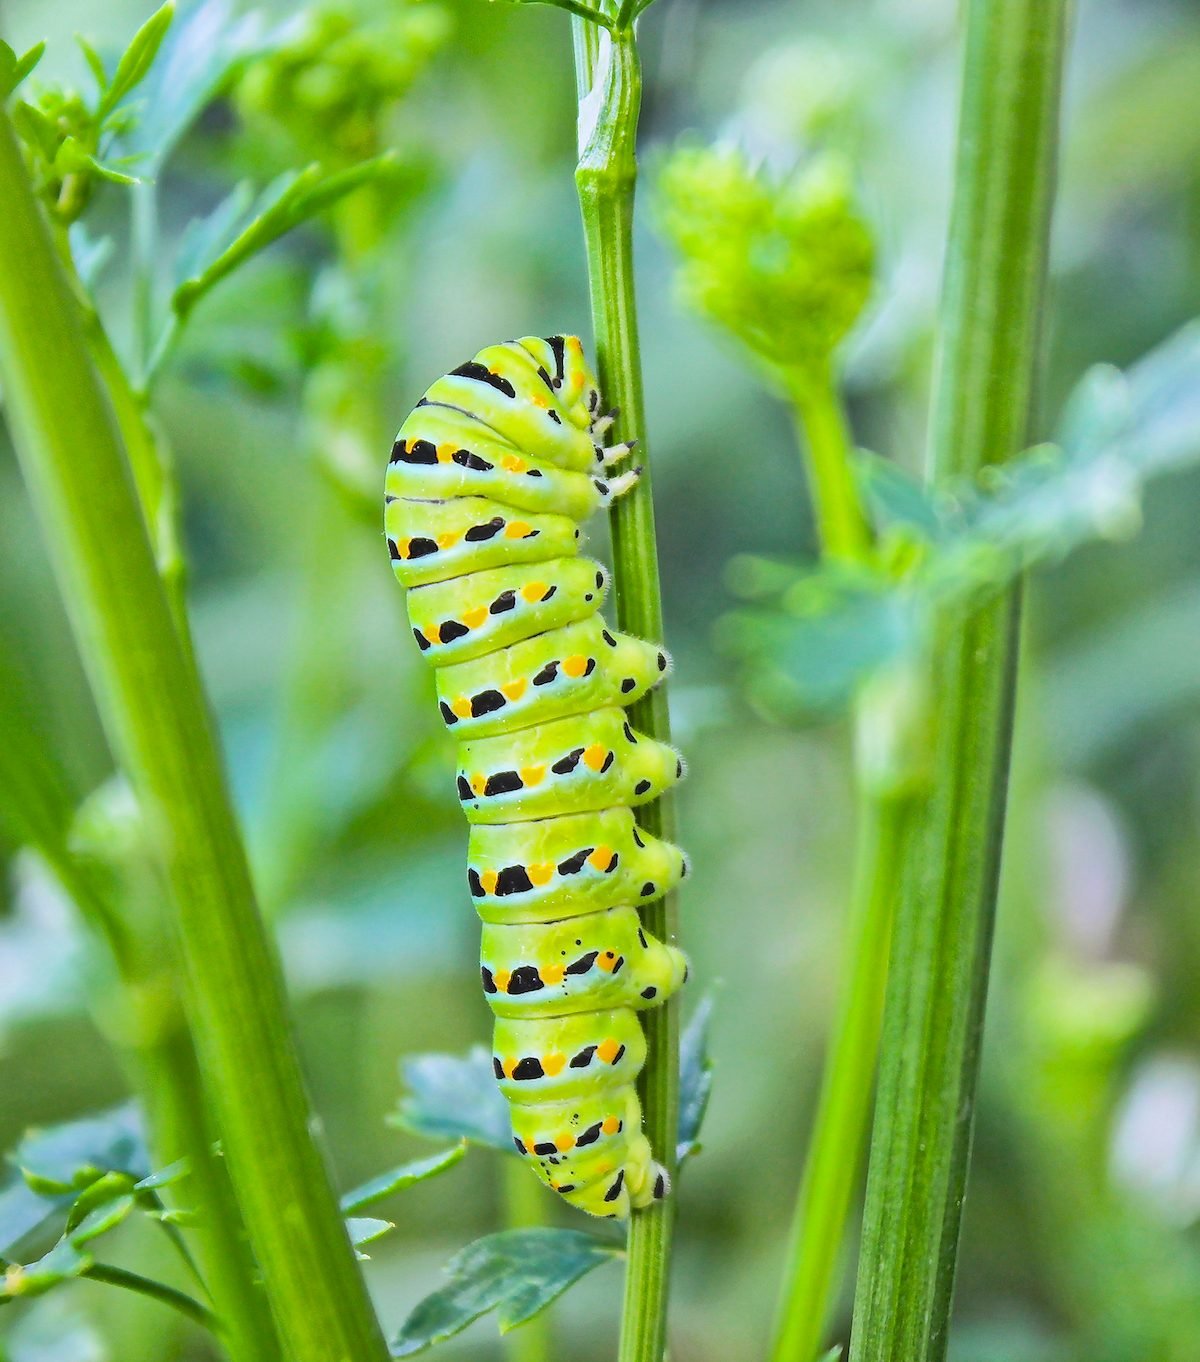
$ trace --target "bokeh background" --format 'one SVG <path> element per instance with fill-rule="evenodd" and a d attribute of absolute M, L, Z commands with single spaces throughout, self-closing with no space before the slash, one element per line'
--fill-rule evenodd
<path fill-rule="evenodd" d="M 265 900 L 282 942 L 312 1091 L 344 1186 L 426 1147 L 385 1122 L 397 1103 L 402 1055 L 464 1050 L 490 1030 L 475 971 L 477 928 L 462 882 L 465 835 L 428 673 L 412 646 L 360 460 L 371 442 L 379 481 L 394 428 L 430 380 L 495 338 L 589 327 L 574 183 L 574 89 L 567 21 L 553 10 L 464 1 L 343 4 L 324 11 L 397 26 L 389 79 L 402 94 L 365 135 L 396 146 L 409 172 L 380 222 L 364 207 L 289 237 L 202 306 L 154 404 L 180 469 L 198 646 Z M 696 997 L 712 990 L 715 1086 L 703 1144 L 682 1185 L 672 1357 L 690 1362 L 762 1355 L 837 976 L 853 829 L 846 726 L 777 727 L 740 696 L 712 630 L 732 601 L 725 572 L 738 552 L 809 557 L 815 541 L 791 422 L 730 346 L 674 302 L 672 257 L 653 227 L 654 169 L 678 138 L 733 139 L 781 169 L 798 159 L 819 95 L 852 127 L 855 174 L 880 246 L 876 295 L 847 352 L 848 401 L 858 442 L 914 469 L 919 464 L 952 156 L 959 51 L 954 0 L 660 0 L 643 24 L 646 88 L 637 246 L 645 365 L 677 739 L 691 764 L 679 819 L 695 869 L 682 908 Z M 1200 476 L 1189 473 L 1152 488 L 1139 538 L 1085 550 L 1030 584 L 997 954 L 951 1357 L 958 1362 L 1185 1362 L 1200 1357 L 1200 534 Z M 1042 425 L 1090 362 L 1129 363 L 1200 310 L 1200 14 L 1189 0 L 1081 0 L 1074 17 Z M 128 1087 L 111 1043 L 113 981 L 37 859 L 7 845 L 0 915 L 0 1140 L 119 1101 Z M 11 451 L 0 435 L 0 631 L 28 720 L 50 734 L 80 797 L 108 782 L 112 767 Z M 189 134 L 160 186 L 166 243 L 245 175 L 260 181 L 290 165 L 353 154 L 331 85 L 255 70 Z M 146 1362 L 206 1355 L 168 1311 L 83 1283 L 0 1317 L 0 1349 L 17 1362 Z M 477 1150 L 460 1167 L 395 1204 L 398 1232 L 374 1248 L 368 1274 L 389 1327 L 432 1287 L 450 1254 L 500 1220 L 497 1157 Z M 17 49 L 52 38 L 41 76 L 83 80 L 73 29 L 116 51 L 152 8 L 138 0 L 2 0 L 2 32 Z M 604 1268 L 555 1307 L 556 1355 L 584 1362 L 612 1355 L 620 1273 Z M 501 1356 L 488 1321 L 442 1350 L 447 1359 Z M 112 187 L 96 205 L 92 231 L 125 232 L 123 192 Z M 117 265 L 100 286 L 119 332 L 128 288 Z M 355 259 L 356 233 L 380 244 L 369 260 Z"/>

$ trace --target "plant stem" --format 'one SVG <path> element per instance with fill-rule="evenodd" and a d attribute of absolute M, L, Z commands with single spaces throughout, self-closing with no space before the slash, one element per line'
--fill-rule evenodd
<path fill-rule="evenodd" d="M 851 1362 L 939 1362 L 945 1355 L 968 1157 L 1004 815 L 1016 661 L 1016 595 L 1011 593 L 958 626 L 942 628 L 931 681 L 931 712 L 936 722 L 931 794 L 917 810 L 901 876 L 851 1351 Z M 1065 0 L 970 0 L 955 195 L 948 250 L 928 460 L 930 479 L 969 477 L 1016 454 L 1027 440 L 1037 359 L 1057 135 L 1058 104 L 1065 35 Z"/>
<path fill-rule="evenodd" d="M 806 448 L 810 491 L 823 555 L 834 562 L 853 563 L 862 562 L 870 550 L 870 534 L 850 464 L 851 443 L 832 374 L 828 370 L 823 374 L 798 379 L 789 386 L 802 440 Z"/>
<path fill-rule="evenodd" d="M 85 1269 L 82 1275 L 89 1279 L 132 1291 L 158 1301 L 178 1311 L 194 1322 L 212 1331 L 217 1331 L 217 1322 L 211 1312 L 199 1302 L 186 1294 L 168 1285 L 116 1266 L 96 1263 Z"/>
<path fill-rule="evenodd" d="M 544 1189 L 535 1179 L 530 1177 L 528 1168 L 518 1159 L 503 1154 L 500 1159 L 505 1226 L 510 1229 L 546 1225 L 548 1200 Z M 552 1317 L 550 1311 L 543 1311 L 505 1336 L 507 1355 L 511 1362 L 550 1362 L 555 1355 L 552 1339 Z"/>
<path fill-rule="evenodd" d="M 280 967 L 259 918 L 244 851 L 229 799 L 208 706 L 176 632 L 128 469 L 120 433 L 90 357 L 80 310 L 30 187 L 10 123 L 6 113 L 0 115 L 0 320 L 0 369 L 15 443 L 60 579 L 79 646 L 116 751 L 120 752 L 168 875 L 188 984 L 187 997 L 205 1079 L 210 1084 L 231 1177 L 287 1353 L 294 1362 L 369 1362 L 387 1355 L 322 1159 L 308 1129 L 309 1109 L 288 1024 Z"/>
<path fill-rule="evenodd" d="M 632 225 L 636 170 L 635 143 L 641 91 L 640 67 L 633 29 L 610 35 L 581 20 L 573 20 L 580 108 L 579 159 L 576 177 L 586 240 L 598 377 L 605 402 L 620 407 L 620 438 L 637 440 L 641 476 L 634 490 L 614 503 L 611 514 L 617 622 L 623 630 L 654 641 L 663 636 L 649 452 L 646 438 L 633 266 Z M 622 1362 L 659 1362 L 664 1352 L 675 1203 L 669 1199 L 634 1214 L 630 1220 L 625 1300 L 619 1355 Z M 649 1053 L 640 1081 L 646 1131 L 657 1158 L 673 1170 L 678 1120 L 678 1001 L 643 1013 Z M 653 738 L 670 742 L 667 690 L 662 685 L 630 708 L 630 723 Z M 677 897 L 673 894 L 643 912 L 648 930 L 673 943 L 678 933 Z M 674 800 L 669 795 L 638 811 L 640 823 L 654 834 L 674 838 Z"/>

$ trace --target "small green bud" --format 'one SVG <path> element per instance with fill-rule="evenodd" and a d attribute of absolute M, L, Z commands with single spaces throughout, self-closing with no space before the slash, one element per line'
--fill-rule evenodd
<path fill-rule="evenodd" d="M 826 371 L 833 353 L 857 320 L 869 296 L 873 282 L 874 248 L 872 236 L 855 200 L 848 167 L 843 158 L 828 152 L 815 157 L 789 178 L 776 182 L 755 169 L 736 148 L 680 148 L 662 165 L 658 179 L 659 219 L 681 256 L 680 289 L 686 302 L 737 337 L 781 386 L 790 388 Z"/>

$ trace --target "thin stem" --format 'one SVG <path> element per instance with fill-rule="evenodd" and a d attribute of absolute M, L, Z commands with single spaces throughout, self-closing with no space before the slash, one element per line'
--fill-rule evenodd
<path fill-rule="evenodd" d="M 818 1355 L 838 1288 L 843 1249 L 853 1194 L 859 1178 L 873 1090 L 896 891 L 898 861 L 912 801 L 904 794 L 884 795 L 862 788 L 859 797 L 855 877 L 846 929 L 846 957 L 809 1147 L 794 1212 L 776 1329 L 770 1353 L 772 1362 L 813 1362 Z"/>
<path fill-rule="evenodd" d="M 810 489 L 823 555 L 834 561 L 853 563 L 862 561 L 870 550 L 870 534 L 850 464 L 851 442 L 832 374 L 827 372 L 795 381 L 790 387 L 803 443 L 806 447 Z"/>
<path fill-rule="evenodd" d="M 529 1169 L 518 1159 L 505 1155 L 500 1158 L 505 1225 L 510 1229 L 546 1225 L 547 1211 L 552 1204 L 543 1187 L 529 1175 Z M 517 1329 L 506 1335 L 506 1353 L 511 1362 L 550 1362 L 556 1354 L 552 1338 L 552 1314 L 544 1310 Z"/>
<path fill-rule="evenodd" d="M 187 996 L 205 1078 L 210 1083 L 230 1174 L 287 1352 L 295 1362 L 368 1362 L 388 1356 L 320 1154 L 309 1131 L 309 1109 L 288 1022 L 281 973 L 257 910 L 243 846 L 232 811 L 209 710 L 176 632 L 128 469 L 121 436 L 88 352 L 80 310 L 32 193 L 7 113 L 0 116 L 0 262 L 0 365 L 14 442 L 53 556 L 73 626 L 115 750 L 120 753 L 167 871 L 188 985 Z"/>
<path fill-rule="evenodd" d="M 82 1275 L 91 1280 L 101 1282 L 137 1293 L 153 1299 L 174 1309 L 192 1321 L 213 1332 L 219 1332 L 221 1326 L 213 1313 L 192 1297 L 168 1285 L 116 1266 L 96 1263 L 85 1269 Z"/>
<path fill-rule="evenodd" d="M 598 374 L 605 402 L 620 407 L 620 439 L 637 439 L 641 478 L 631 493 L 615 502 L 611 513 L 617 621 L 622 629 L 651 640 L 662 639 L 663 623 L 657 559 L 650 458 L 645 425 L 633 265 L 632 224 L 636 172 L 635 143 L 641 91 L 640 65 L 633 32 L 600 33 L 577 20 L 575 26 L 577 81 L 580 92 L 579 161 L 576 177 L 586 240 Z M 629 1232 L 625 1303 L 619 1355 L 622 1362 L 659 1362 L 664 1352 L 675 1203 L 671 1198 L 632 1215 Z M 657 1158 L 673 1170 L 678 1118 L 678 1002 L 643 1013 L 649 1053 L 640 1081 L 646 1131 Z M 632 725 L 660 741 L 670 741 L 666 688 L 661 686 L 629 709 Z M 674 943 L 678 934 L 678 898 L 673 894 L 644 912 L 647 929 Z M 668 796 L 639 811 L 639 820 L 651 833 L 674 837 L 674 801 Z"/>
<path fill-rule="evenodd" d="M 945 1356 L 967 1166 L 1004 818 L 1016 662 L 1016 595 L 1012 592 L 959 626 L 941 629 L 931 683 L 931 712 L 936 722 L 931 795 L 921 803 L 905 848 L 885 1014 L 884 1037 L 851 1351 L 851 1362 L 939 1362 Z M 1065 35 L 1065 0 L 970 0 L 955 195 L 947 259 L 928 462 L 930 478 L 973 477 L 982 467 L 1011 458 L 1027 441 L 1038 353 Z"/>

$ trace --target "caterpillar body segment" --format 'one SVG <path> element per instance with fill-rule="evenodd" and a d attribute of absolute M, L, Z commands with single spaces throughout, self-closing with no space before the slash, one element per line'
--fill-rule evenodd
<path fill-rule="evenodd" d="M 467 886 L 483 925 L 480 978 L 496 1020 L 492 1066 L 512 1111 L 514 1146 L 546 1184 L 590 1214 L 619 1218 L 667 1193 L 670 1183 L 646 1141 L 634 1082 L 646 1059 L 638 1012 L 668 999 L 688 977 L 684 954 L 645 932 L 636 909 L 669 893 L 687 871 L 683 852 L 639 829 L 631 809 L 658 796 L 685 773 L 678 753 L 631 728 L 624 710 L 662 679 L 671 664 L 660 647 L 610 629 L 599 614 L 610 583 L 606 569 L 580 554 L 580 522 L 635 484 L 637 468 L 614 471 L 632 447 L 601 443 L 614 414 L 603 414 L 596 383 L 576 337 L 548 337 L 492 345 L 430 386 L 397 435 L 386 476 L 385 529 L 393 570 L 405 587 L 413 636 L 435 673 L 441 718 L 459 742 L 457 790 L 470 825 Z"/>

